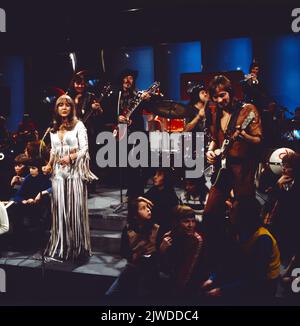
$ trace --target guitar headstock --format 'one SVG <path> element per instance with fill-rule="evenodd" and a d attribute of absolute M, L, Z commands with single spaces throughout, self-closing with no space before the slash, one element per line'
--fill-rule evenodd
<path fill-rule="evenodd" d="M 160 82 L 156 81 L 149 87 L 149 89 L 147 91 L 148 93 L 153 94 L 157 91 L 160 85 Z"/>

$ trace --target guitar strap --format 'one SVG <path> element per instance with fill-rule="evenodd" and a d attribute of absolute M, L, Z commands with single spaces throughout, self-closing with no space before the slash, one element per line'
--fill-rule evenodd
<path fill-rule="evenodd" d="M 226 135 L 227 137 L 232 135 L 233 134 L 235 130 L 238 117 L 241 110 L 245 104 L 240 102 L 236 104 L 236 107 L 231 117 L 226 131 Z"/>

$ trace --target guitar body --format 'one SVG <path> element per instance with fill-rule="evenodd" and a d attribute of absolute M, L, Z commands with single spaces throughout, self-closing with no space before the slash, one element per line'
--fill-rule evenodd
<path fill-rule="evenodd" d="M 127 119 L 129 120 L 131 115 L 140 104 L 143 101 L 142 96 L 142 92 L 138 92 L 138 93 L 135 97 L 132 102 L 133 104 L 127 108 L 123 109 L 122 114 Z M 122 140 L 124 137 L 128 128 L 123 127 L 119 128 L 119 126 L 124 126 L 127 124 L 121 123 L 117 124 L 119 125 L 114 126 L 113 131 L 112 130 L 113 135 L 116 139 L 118 141 Z M 156 81 L 146 90 L 146 93 L 150 94 L 154 94 L 158 89 L 160 85 L 160 83 Z"/>
<path fill-rule="evenodd" d="M 214 174 L 212 177 L 212 182 L 213 186 L 224 189 L 229 184 L 230 178 L 231 177 L 227 167 L 227 156 L 230 149 L 234 141 L 231 137 L 227 136 L 224 140 L 221 149 L 216 150 L 215 153 L 217 156 L 217 160 L 215 164 L 214 165 Z M 255 117 L 255 115 L 253 111 L 251 111 L 245 119 L 240 129 L 241 130 L 245 130 Z"/>
<path fill-rule="evenodd" d="M 114 137 L 117 141 L 121 141 L 125 136 L 126 132 L 127 129 L 128 131 L 128 128 L 125 128 L 126 124 L 121 124 L 121 123 L 118 125 L 116 125 L 111 129 L 113 129 L 112 132 Z M 123 128 L 119 128 L 119 125 L 123 126 L 125 127 Z"/>

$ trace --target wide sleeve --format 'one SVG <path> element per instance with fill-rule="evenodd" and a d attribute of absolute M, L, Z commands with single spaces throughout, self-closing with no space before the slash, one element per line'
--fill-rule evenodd
<path fill-rule="evenodd" d="M 50 155 L 48 165 L 49 163 L 52 167 L 53 166 L 55 159 L 56 148 L 55 147 L 54 134 L 50 132 L 50 140 L 51 146 L 50 151 Z"/>
<path fill-rule="evenodd" d="M 79 159 L 87 155 L 89 156 L 88 149 L 88 139 L 86 127 L 84 125 L 80 120 L 78 123 L 77 131 L 78 147 L 77 159 Z"/>
<path fill-rule="evenodd" d="M 90 158 L 88 148 L 88 140 L 87 131 L 84 125 L 80 120 L 77 124 L 77 130 L 76 135 L 78 144 L 78 148 L 77 155 L 75 162 L 75 167 L 78 171 L 81 176 L 84 180 L 89 181 L 97 180 L 98 178 L 97 176 L 92 173 L 89 167 L 89 162 Z"/>

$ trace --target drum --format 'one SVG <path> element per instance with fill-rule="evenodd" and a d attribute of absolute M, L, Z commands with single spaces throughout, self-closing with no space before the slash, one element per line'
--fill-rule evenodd
<path fill-rule="evenodd" d="M 158 120 L 161 122 L 162 130 L 168 132 L 183 132 L 185 127 L 185 119 L 173 119 L 161 117 L 158 116 L 157 119 Z"/>
<path fill-rule="evenodd" d="M 180 142 L 181 134 L 179 133 L 171 133 L 156 131 L 151 131 L 150 133 L 149 131 L 150 148 L 151 152 L 159 152 L 160 154 L 163 152 L 176 153 L 180 152 L 181 148 L 181 140 Z"/>
<path fill-rule="evenodd" d="M 288 148 L 279 148 L 272 153 L 269 159 L 269 165 L 272 172 L 277 175 L 281 175 L 282 173 L 282 158 L 289 153 L 294 153 L 294 151 L 292 149 Z"/>

